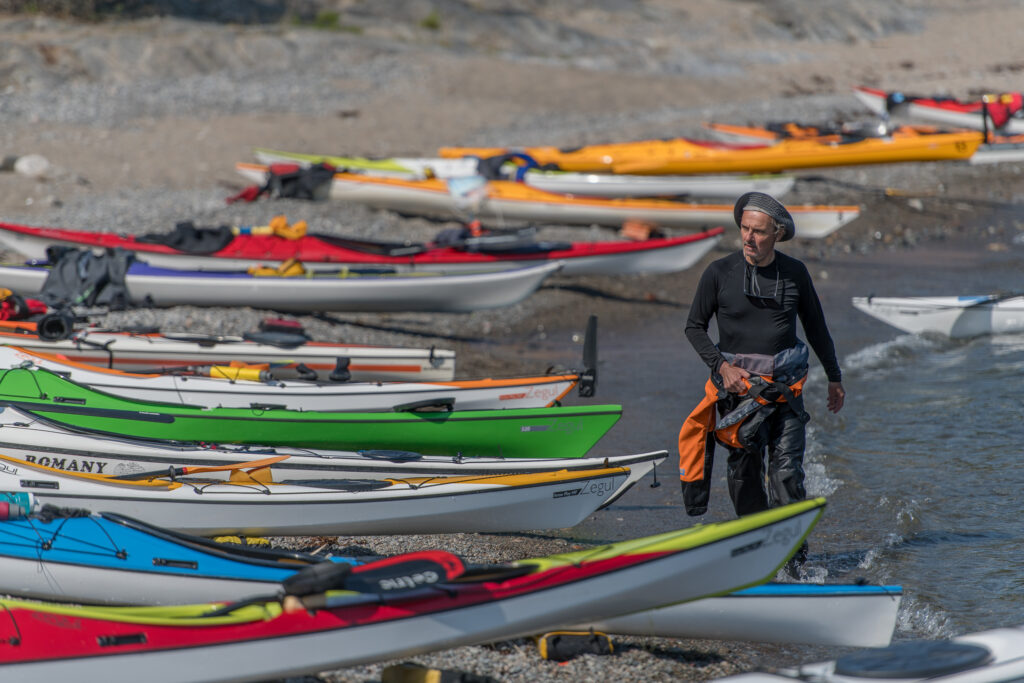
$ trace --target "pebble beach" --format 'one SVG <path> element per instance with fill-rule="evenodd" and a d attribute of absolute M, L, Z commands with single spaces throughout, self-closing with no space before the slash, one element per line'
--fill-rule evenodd
<path fill-rule="evenodd" d="M 309 2 L 301 3 L 155 3 L 162 15 L 79 17 L 63 12 L 20 12 L 19 3 L 0 3 L 0 142 L 0 157 L 40 155 L 49 163 L 39 175 L 0 170 L 0 222 L 138 233 L 169 231 L 175 223 L 258 225 L 282 214 L 319 232 L 422 241 L 455 224 L 342 203 L 278 199 L 226 204 L 245 184 L 233 168 L 258 146 L 301 152 L 377 156 L 432 156 L 441 145 L 581 144 L 685 135 L 705 138 L 704 120 L 743 124 L 793 119 L 811 122 L 869 118 L 851 94 L 856 85 L 964 95 L 1020 88 L 1021 63 L 985 44 L 1013 44 L 1024 9 L 1007 0 L 862 2 L 780 0 L 660 2 L 419 1 Z M 596 449 L 601 454 L 669 449 L 657 489 L 643 484 L 575 529 L 515 534 L 274 539 L 278 543 L 331 552 L 393 553 L 441 547 L 474 562 L 499 562 L 560 552 L 691 525 L 682 508 L 672 457 L 678 425 L 702 394 L 706 370 L 681 334 L 687 307 L 704 264 L 738 247 L 735 230 L 702 263 L 681 273 L 653 276 L 552 278 L 534 295 L 513 307 L 463 314 L 341 314 L 293 316 L 315 340 L 456 349 L 458 378 L 534 374 L 553 366 L 578 367 L 587 315 L 598 314 L 601 363 L 597 397 L 567 402 L 622 403 L 625 417 Z M 1005 268 L 1024 259 L 1021 164 L 978 166 L 941 162 L 834 169 L 804 174 L 786 203 L 858 204 L 862 216 L 825 239 L 788 242 L 785 251 L 809 264 L 841 358 L 893 331 L 850 310 L 849 297 L 883 290 L 895 270 L 907 294 L 933 292 L 936 272 L 954 263 L 974 267 L 974 285 L 992 290 L 1019 288 L 1018 283 L 984 279 L 987 263 Z M 562 665 L 544 661 L 528 639 L 415 656 L 415 663 L 517 681 L 607 680 L 700 681 L 753 669 L 834 657 L 836 649 L 617 637 L 615 656 L 583 656 Z M 123 310 L 93 317 L 97 325 L 154 325 L 166 330 L 239 335 L 278 313 L 258 308 L 180 308 Z M 615 240 L 611 228 L 542 226 L 540 237 L 567 240 Z M 377 681 L 388 662 L 321 674 L 322 681 Z M 826 517 L 812 539 L 812 559 L 843 533 L 842 520 Z M 732 518 L 722 486 L 703 522 Z M 820 375 L 811 411 L 828 426 Z"/>

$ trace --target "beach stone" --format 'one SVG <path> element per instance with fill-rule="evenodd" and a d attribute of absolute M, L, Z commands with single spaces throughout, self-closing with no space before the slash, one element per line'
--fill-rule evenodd
<path fill-rule="evenodd" d="M 22 175 L 33 178 L 40 178 L 44 176 L 49 172 L 51 165 L 47 158 L 38 154 L 30 154 L 17 158 L 13 165 L 13 170 Z"/>

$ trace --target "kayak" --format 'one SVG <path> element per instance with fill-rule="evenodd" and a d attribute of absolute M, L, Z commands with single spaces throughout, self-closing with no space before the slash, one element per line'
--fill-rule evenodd
<path fill-rule="evenodd" d="M 902 138 L 932 135 L 949 132 L 930 126 L 890 126 L 883 123 L 854 123 L 810 125 L 792 121 L 772 122 L 765 126 L 746 126 L 708 122 L 704 124 L 715 136 L 726 142 L 774 144 L 782 140 L 790 139 L 835 142 L 849 142 L 869 138 Z"/>
<path fill-rule="evenodd" d="M 348 270 L 307 272 L 296 276 L 258 275 L 243 271 L 208 271 L 162 268 L 136 261 L 129 266 L 125 282 L 131 301 L 137 304 L 164 307 L 183 305 L 231 307 L 250 307 L 293 312 L 327 311 L 366 312 L 449 312 L 464 313 L 484 309 L 511 306 L 525 299 L 539 288 L 545 279 L 561 269 L 561 262 L 549 262 L 516 269 L 479 273 L 361 273 Z M 46 265 L 0 265 L 0 280 L 6 288 L 26 296 L 38 296 L 50 272 Z"/>
<path fill-rule="evenodd" d="M 734 200 L 746 192 L 757 191 L 780 197 L 789 192 L 795 183 L 795 177 L 782 175 L 727 175 L 635 176 L 606 173 L 584 173 L 528 168 L 521 179 L 527 185 L 549 192 L 608 198 L 627 197 L 697 197 Z M 258 148 L 253 151 L 260 164 L 295 163 L 303 165 L 327 163 L 345 171 L 410 180 L 430 178 L 451 178 L 477 175 L 479 171 L 477 157 L 451 158 L 413 158 L 373 159 L 296 153 Z M 519 167 L 512 166 L 510 170 L 513 176 Z"/>
<path fill-rule="evenodd" d="M 0 370 L 0 405 L 14 406 L 25 412 L 71 428 L 135 438 L 337 449 L 390 449 L 420 451 L 428 454 L 470 457 L 486 456 L 510 458 L 548 456 L 571 458 L 583 456 L 621 417 L 621 406 L 610 405 L 488 410 L 408 410 L 390 413 L 298 411 L 262 405 L 248 408 L 207 408 L 131 400 L 93 390 L 48 371 L 34 367 Z"/>
<path fill-rule="evenodd" d="M 194 366 L 228 365 L 234 362 L 249 364 L 271 364 L 281 369 L 302 364 L 326 380 L 340 366 L 348 370 L 354 381 L 403 380 L 424 381 L 449 381 L 454 378 L 455 352 L 446 349 L 367 346 L 310 341 L 298 335 L 276 336 L 272 334 L 254 333 L 240 336 L 181 333 L 134 332 L 86 328 L 71 332 L 69 338 L 54 339 L 40 338 L 36 322 L 0 321 L 0 344 L 16 346 L 37 353 L 56 354 L 73 361 L 123 370 L 143 370 L 156 371 Z"/>
<path fill-rule="evenodd" d="M 808 139 L 827 139 L 837 141 L 874 137 L 934 134 L 940 130 L 933 127 L 917 126 L 901 126 L 894 128 L 881 124 L 873 127 L 865 125 L 819 126 L 810 126 L 792 122 L 781 122 L 762 127 L 711 123 L 704 124 L 719 138 L 731 142 L 757 142 L 772 144 L 785 138 Z M 967 161 L 973 165 L 1016 162 L 1024 161 L 1024 135 L 995 135 L 990 132 L 984 141 Z"/>
<path fill-rule="evenodd" d="M 1 491 L 32 493 L 40 504 L 111 512 L 140 518 L 168 529 L 202 535 L 239 534 L 257 536 L 393 534 L 505 532 L 573 527 L 602 506 L 624 483 L 629 471 L 622 467 L 570 472 L 564 470 L 526 474 L 461 476 L 372 480 L 321 480 L 286 482 L 266 481 L 262 473 L 287 456 L 274 456 L 231 466 L 232 478 L 206 479 L 198 467 L 182 476 L 159 475 L 143 479 L 128 479 L 64 471 L 0 455 L 0 487 Z"/>
<path fill-rule="evenodd" d="M 562 275 L 611 275 L 678 272 L 694 265 L 716 245 L 724 229 L 717 227 L 686 235 L 663 238 L 590 242 L 540 242 L 515 238 L 497 239 L 493 236 L 466 239 L 463 247 L 447 247 L 405 242 L 389 242 L 324 235 L 307 235 L 294 240 L 272 235 L 239 234 L 223 249 L 207 254 L 186 253 L 158 243 L 141 241 L 135 236 L 110 233 L 35 227 L 0 223 L 0 243 L 33 259 L 47 259 L 46 248 L 53 245 L 99 248 L 121 248 L 138 253 L 141 258 L 154 266 L 198 270 L 221 270 L 297 260 L 308 270 L 336 270 L 340 267 L 385 267 L 400 272 L 444 272 L 451 273 L 496 271 L 563 262 Z"/>
<path fill-rule="evenodd" d="M 469 183 L 475 178 L 408 180 L 336 172 L 329 192 L 332 198 L 363 203 L 374 207 L 409 213 L 460 219 L 472 216 L 484 222 L 503 224 L 509 221 L 528 221 L 545 223 L 619 226 L 630 220 L 644 221 L 667 227 L 699 228 L 733 223 L 733 204 L 701 204 L 661 199 L 604 199 L 546 192 L 520 183 L 498 180 L 477 184 Z M 788 206 L 796 223 L 798 237 L 824 237 L 859 216 L 857 206 Z M 235 168 L 249 180 L 262 184 L 268 176 L 268 166 L 239 162 Z M 454 185 L 457 180 L 472 186 L 472 193 L 464 193 Z"/>
<path fill-rule="evenodd" d="M 499 153 L 522 151 L 540 164 L 553 163 L 565 170 L 630 174 L 733 173 L 761 173 L 810 168 L 883 163 L 964 159 L 970 157 L 982 141 L 980 133 L 968 131 L 897 139 L 867 139 L 843 144 L 808 140 L 784 140 L 774 144 L 730 144 L 681 138 L 595 145 L 566 150 L 550 147 L 515 149 L 441 148 L 441 156 L 492 156 Z"/>
<path fill-rule="evenodd" d="M 1018 333 L 1024 331 L 1024 294 L 993 295 L 921 297 L 855 297 L 851 300 L 855 308 L 896 328 L 912 334 L 933 333 L 954 338 L 967 338 L 985 335 Z"/>
<path fill-rule="evenodd" d="M 443 456 L 426 455 L 411 451 L 385 450 L 347 451 L 209 443 L 198 445 L 181 442 L 150 441 L 73 430 L 7 406 L 0 414 L 0 453 L 29 462 L 61 470 L 130 479 L 142 478 L 199 467 L 210 469 L 203 475 L 212 479 L 229 478 L 233 468 L 257 458 L 289 456 L 274 465 L 272 476 L 280 481 L 301 480 L 394 479 L 426 477 L 495 475 L 536 473 L 560 470 L 577 471 L 605 468 L 629 468 L 629 473 L 624 483 L 606 503 L 614 501 L 645 476 L 653 473 L 652 487 L 658 485 L 655 467 L 668 456 L 665 450 L 636 454 L 563 458 L 557 453 L 539 453 L 529 458 L 511 458 Z"/>
<path fill-rule="evenodd" d="M 143 374 L 98 367 L 10 346 L 0 346 L 0 368 L 28 363 L 62 375 L 75 382 L 109 394 L 137 400 L 199 406 L 244 408 L 256 405 L 272 405 L 295 410 L 389 412 L 412 404 L 446 406 L 461 410 L 476 410 L 506 408 L 533 408 L 553 405 L 565 397 L 580 381 L 580 373 L 551 374 L 533 377 L 471 380 L 429 383 L 423 382 L 347 382 L 339 383 L 273 379 L 266 371 L 241 369 L 228 366 L 211 366 L 208 375 Z"/>
<path fill-rule="evenodd" d="M 0 653 L 0 670 L 7 680 L 64 681 L 74 678 L 122 683 L 146 680 L 155 683 L 277 679 L 541 632 L 569 623 L 605 617 L 737 590 L 765 581 L 786 561 L 819 519 L 825 500 L 816 498 L 726 522 L 704 525 L 544 558 L 521 560 L 510 565 L 466 568 L 458 558 L 442 551 L 412 554 L 338 571 L 334 581 L 297 581 L 286 598 L 253 599 L 226 606 L 204 604 L 173 607 L 87 607 L 11 599 L 0 600 L 6 619 L 0 622 L 0 637 L 12 644 Z M 318 592 L 324 584 L 344 589 Z"/>
<path fill-rule="evenodd" d="M 268 594 L 280 589 L 280 583 L 305 567 L 327 561 L 357 563 L 357 558 L 339 557 L 326 558 L 305 553 L 214 542 L 208 538 L 177 532 L 116 513 L 106 512 L 84 516 L 30 517 L 0 521 L 0 590 L 5 594 L 38 599 L 80 603 L 158 605 L 243 599 L 256 594 Z M 27 494 L 9 494 L 8 499 Z"/>
<path fill-rule="evenodd" d="M 969 162 L 973 165 L 978 165 L 996 163 L 1011 163 L 1024 161 L 1024 134 L 1019 135 L 1005 136 L 990 135 L 988 141 L 979 147 L 975 154 L 970 157 Z"/>
<path fill-rule="evenodd" d="M 887 647 L 870 649 L 845 655 L 833 661 L 763 672 L 749 673 L 718 679 L 732 683 L 779 683 L 796 680 L 812 683 L 858 683 L 866 681 L 896 681 L 900 683 L 1008 683 L 1024 679 L 1024 625 L 971 633 L 946 640 L 915 640 L 896 643 Z"/>
<path fill-rule="evenodd" d="M 846 584 L 769 583 L 730 594 L 575 626 L 571 630 L 593 630 L 623 635 L 738 641 L 854 647 L 878 647 L 890 644 L 902 596 L 902 587 Z"/>
<path fill-rule="evenodd" d="M 933 97 L 919 96 L 865 87 L 856 87 L 854 93 L 858 100 L 873 112 L 881 116 L 900 115 L 957 127 L 979 130 L 989 130 L 1011 135 L 1024 134 L 1024 113 L 1021 109 L 1024 97 L 1021 93 L 1007 93 L 991 95 L 988 102 L 982 99 L 964 100 L 948 97 Z"/>

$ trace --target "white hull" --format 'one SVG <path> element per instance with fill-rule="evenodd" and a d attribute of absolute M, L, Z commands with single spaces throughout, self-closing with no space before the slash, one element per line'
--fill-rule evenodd
<path fill-rule="evenodd" d="M 1024 144 L 1016 143 L 997 143 L 993 144 L 983 144 L 978 149 L 970 158 L 969 163 L 973 165 L 977 165 L 997 163 L 1007 163 L 1024 161 Z"/>
<path fill-rule="evenodd" d="M 542 265 L 490 273 L 403 275 L 365 275 L 345 277 L 220 277 L 198 271 L 178 274 L 127 273 L 125 283 L 132 301 L 167 307 L 181 305 L 234 307 L 246 306 L 286 311 L 409 312 L 465 312 L 513 305 L 531 295 L 546 278 L 561 267 L 561 262 L 549 262 Z M 0 279 L 6 287 L 26 296 L 39 295 L 49 271 L 40 267 L 0 266 Z"/>
<path fill-rule="evenodd" d="M 554 201 L 485 198 L 470 212 L 478 219 L 490 222 L 523 221 L 562 224 L 599 224 L 617 226 L 628 220 L 651 222 L 661 226 L 693 228 L 720 225 L 731 225 L 734 221 L 731 205 L 688 205 L 684 203 L 672 208 L 621 207 L 612 205 L 576 204 Z M 362 203 L 379 208 L 412 213 L 419 213 L 464 219 L 467 214 L 449 193 L 412 187 L 335 178 L 331 187 L 331 198 Z M 823 208 L 818 209 L 789 207 L 794 217 L 798 237 L 807 238 L 825 237 L 857 217 L 860 213 Z M 242 175 L 256 182 L 263 182 L 265 172 L 262 167 L 240 164 L 236 166 Z"/>
<path fill-rule="evenodd" d="M 280 590 L 280 583 L 188 575 L 180 575 L 168 572 L 151 573 L 9 557 L 2 557 L 0 561 L 3 571 L 3 584 L 7 594 L 30 598 L 107 604 L 138 605 L 177 604 L 241 600 L 256 595 L 271 595 Z"/>
<path fill-rule="evenodd" d="M 901 600 L 899 595 L 862 594 L 852 593 L 841 594 L 801 595 L 796 594 L 779 596 L 734 594 L 664 607 L 603 621 L 578 625 L 572 628 L 578 630 L 590 629 L 613 634 L 714 640 L 858 647 L 880 647 L 890 644 Z"/>
<path fill-rule="evenodd" d="M 443 383 L 380 382 L 322 383 L 292 380 L 262 382 L 182 375 L 124 374 L 120 371 L 109 371 L 41 356 L 15 347 L 0 346 L 0 368 L 17 366 L 27 362 L 65 376 L 73 381 L 107 393 L 137 400 L 209 407 L 250 407 L 255 404 L 281 406 L 295 410 L 344 411 L 390 411 L 407 404 L 454 399 L 454 410 L 477 410 L 505 408 L 532 408 L 548 406 L 568 393 L 576 383 L 574 376 L 509 380 L 491 384 L 487 382 Z"/>
<path fill-rule="evenodd" d="M 515 486 L 493 483 L 486 477 L 452 484 L 439 478 L 433 482 L 394 483 L 387 488 L 365 491 L 341 491 L 328 488 L 282 484 L 235 484 L 222 481 L 193 485 L 145 487 L 94 480 L 0 459 L 0 490 L 31 492 L 41 503 L 123 514 L 168 529 L 202 535 L 244 534 L 249 535 L 329 535 L 497 532 L 572 527 L 597 509 L 626 482 L 626 472 L 618 470 L 595 471 L 590 475 L 570 478 L 554 472 L 523 476 L 540 478 L 537 482 Z"/>
<path fill-rule="evenodd" d="M 795 176 L 744 176 L 740 175 L 676 176 L 649 176 L 533 171 L 526 174 L 525 180 L 527 184 L 549 192 L 608 198 L 670 197 L 683 196 L 735 201 L 741 195 L 751 191 L 765 192 L 779 198 L 791 190 L 795 182 Z"/>
<path fill-rule="evenodd" d="M 886 97 L 860 90 L 854 89 L 855 96 L 867 107 L 873 112 L 881 116 L 898 116 L 950 126 L 984 131 L 985 125 L 980 114 L 953 111 L 937 107 L 924 106 L 910 102 L 899 104 L 890 111 L 886 112 Z M 997 129 L 1000 133 L 1005 135 L 1024 134 L 1024 119 L 1011 118 L 1004 127 Z M 989 130 L 997 130 L 989 118 Z"/>
<path fill-rule="evenodd" d="M 15 345 L 37 353 L 59 354 L 73 361 L 131 371 L 201 365 L 229 365 L 233 360 L 249 364 L 272 363 L 303 363 L 326 378 L 335 367 L 339 358 L 348 358 L 352 381 L 400 380 L 405 381 L 452 381 L 455 369 L 455 352 L 450 350 L 362 346 L 312 342 L 293 348 L 285 348 L 247 341 L 238 336 L 211 336 L 185 334 L 178 338 L 162 335 L 153 336 L 122 333 L 85 331 L 68 339 L 50 342 L 14 333 L 0 334 L 0 342 L 6 345 Z M 203 341 L 187 341 L 195 336 Z"/>
<path fill-rule="evenodd" d="M 374 624 L 356 625 L 337 631 L 274 638 L 273 643 L 254 639 L 225 644 L 134 654 L 126 652 L 106 657 L 83 658 L 34 664 L 0 665 L 0 673 L 10 680 L 61 683 L 75 679 L 105 681 L 109 683 L 137 683 L 143 675 L 147 683 L 193 683 L 231 681 L 258 681 L 323 671 L 546 631 L 574 621 L 598 619 L 669 602 L 681 602 L 728 591 L 760 582 L 791 553 L 796 542 L 808 532 L 816 513 L 810 512 L 785 522 L 742 534 L 689 551 L 536 593 L 467 607 Z"/>
<path fill-rule="evenodd" d="M 990 296 L 950 297 L 855 297 L 852 301 L 854 307 L 894 327 L 912 334 L 929 333 L 941 334 L 953 338 L 968 338 L 982 335 L 1019 333 L 1024 331 L 1024 296 L 1005 298 Z"/>
<path fill-rule="evenodd" d="M 566 458 L 457 458 L 400 452 L 312 451 L 305 449 L 216 446 L 199 447 L 137 440 L 72 431 L 34 418 L 14 408 L 0 410 L 0 453 L 32 463 L 67 471 L 116 477 L 186 467 L 221 467 L 279 455 L 289 455 L 287 459 L 273 466 L 274 478 L 282 481 L 295 480 L 400 479 L 413 477 L 476 476 L 546 472 L 559 470 L 580 471 L 611 467 L 628 467 L 629 472 L 619 489 L 606 503 L 619 497 L 667 457 L 667 451 L 603 457 Z M 212 472 L 204 476 L 226 478 L 229 472 Z"/>
<path fill-rule="evenodd" d="M 751 673 L 719 679 L 731 683 L 779 683 L 797 680 L 806 683 L 863 683 L 867 681 L 886 681 L 890 683 L 1001 683 L 1011 683 L 1024 679 L 1024 626 L 996 629 L 960 636 L 952 639 L 950 643 L 984 648 L 989 654 L 988 661 L 956 671 L 948 671 L 959 662 L 964 662 L 964 652 L 943 653 L 932 650 L 926 660 L 920 653 L 912 659 L 900 656 L 900 647 L 913 646 L 913 640 L 874 652 L 855 653 L 846 658 L 870 656 L 877 657 L 875 663 L 887 672 L 892 671 L 893 675 L 875 676 L 865 672 L 855 676 L 849 675 L 841 665 L 845 658 L 835 661 L 804 665 L 772 672 Z M 926 675 L 896 675 L 902 666 L 931 666 L 933 672 Z M 945 666 L 948 672 L 940 673 Z"/>

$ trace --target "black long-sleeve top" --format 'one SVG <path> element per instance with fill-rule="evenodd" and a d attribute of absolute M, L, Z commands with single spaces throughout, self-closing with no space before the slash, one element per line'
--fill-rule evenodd
<path fill-rule="evenodd" d="M 829 381 L 841 381 L 841 372 L 819 299 L 806 266 L 798 260 L 776 251 L 773 263 L 763 267 L 745 266 L 746 262 L 740 250 L 710 264 L 700 279 L 686 323 L 685 334 L 702 359 L 715 372 L 724 360 L 720 350 L 731 353 L 752 353 L 772 355 L 794 346 L 798 342 L 796 321 L 799 316 L 810 345 L 823 366 Z M 747 274 L 746 268 L 755 268 L 760 292 L 768 298 L 761 300 L 744 294 L 744 279 Z M 717 316 L 719 342 L 717 348 L 707 332 L 711 316 Z"/>

